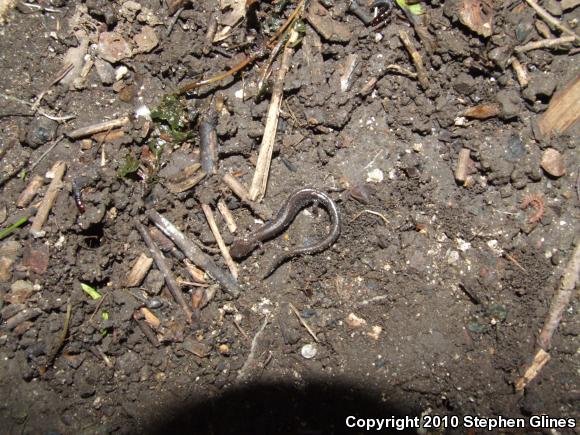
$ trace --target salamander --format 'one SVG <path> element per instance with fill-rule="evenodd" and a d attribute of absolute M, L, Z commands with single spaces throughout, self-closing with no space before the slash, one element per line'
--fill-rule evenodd
<path fill-rule="evenodd" d="M 230 247 L 230 253 L 235 260 L 245 258 L 263 242 L 272 239 L 286 229 L 292 222 L 300 211 L 308 205 L 316 202 L 324 207 L 330 216 L 331 224 L 331 230 L 325 238 L 316 243 L 295 249 L 278 257 L 275 257 L 273 264 L 269 269 L 265 277 L 269 276 L 279 266 L 289 259 L 298 255 L 311 255 L 324 251 L 336 241 L 341 231 L 341 220 L 340 213 L 336 204 L 325 192 L 312 188 L 302 188 L 291 195 L 282 206 L 275 217 L 254 231 L 243 237 L 236 239 Z"/>

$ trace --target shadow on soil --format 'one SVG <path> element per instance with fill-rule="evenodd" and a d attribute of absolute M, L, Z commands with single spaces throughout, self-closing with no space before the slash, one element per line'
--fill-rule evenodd
<path fill-rule="evenodd" d="M 380 392 L 364 390 L 359 386 L 347 383 L 311 382 L 303 387 L 275 383 L 252 385 L 246 387 L 233 389 L 211 400 L 193 404 L 187 404 L 167 411 L 168 418 L 155 422 L 148 434 L 182 433 L 199 434 L 281 434 L 314 435 L 318 434 L 367 433 L 365 428 L 347 427 L 345 423 L 348 416 L 367 419 L 368 418 L 413 417 L 417 415 L 407 403 L 391 403 L 388 398 L 382 401 Z M 417 433 L 413 430 L 405 431 L 397 431 L 393 429 L 383 429 L 377 432 L 376 427 L 369 430 L 376 433 Z"/>

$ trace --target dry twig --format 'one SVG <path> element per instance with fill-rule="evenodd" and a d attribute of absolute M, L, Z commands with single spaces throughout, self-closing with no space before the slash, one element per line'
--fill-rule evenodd
<path fill-rule="evenodd" d="M 216 241 L 219 247 L 226 264 L 231 272 L 236 280 L 238 276 L 238 271 L 236 263 L 234 262 L 224 241 L 222 237 L 214 217 L 213 212 L 208 204 L 201 204 L 202 209 L 204 213 L 209 226 Z"/>
<path fill-rule="evenodd" d="M 237 297 L 242 289 L 231 274 L 217 266 L 211 258 L 204 253 L 179 230 L 163 216 L 154 210 L 148 210 L 147 215 L 152 222 L 168 237 L 176 244 L 179 248 L 193 263 L 207 272 L 212 277 L 224 286 L 225 290 L 229 292 L 232 296 Z"/>
<path fill-rule="evenodd" d="M 538 41 L 534 41 L 521 46 L 515 47 L 514 50 L 515 52 L 520 53 L 543 48 L 547 48 L 556 47 L 574 42 L 578 38 L 574 36 L 564 36 L 564 37 L 549 39 L 545 39 Z"/>
<path fill-rule="evenodd" d="M 42 227 L 46 221 L 62 185 L 62 181 L 66 168 L 66 163 L 63 161 L 59 161 L 54 164 L 51 171 L 54 176 L 40 205 L 30 228 L 30 232 L 33 237 L 41 237 L 44 235 L 44 231 L 42 231 Z"/>
<path fill-rule="evenodd" d="M 573 36 L 576 39 L 580 39 L 580 37 L 574 32 L 563 24 L 544 9 L 534 0 L 525 0 L 536 12 L 537 14 L 549 24 L 556 28 L 560 29 L 563 32 Z"/>
<path fill-rule="evenodd" d="M 313 338 L 318 344 L 320 341 L 316 335 L 305 321 L 300 315 L 298 311 L 295 306 L 291 303 L 288 303 L 288 305 L 297 317 L 299 321 Z"/>
<path fill-rule="evenodd" d="M 260 148 L 255 172 L 249 192 L 249 197 L 254 201 L 263 199 L 266 190 L 276 133 L 277 129 L 281 103 L 283 95 L 283 89 L 284 79 L 289 69 L 291 60 L 294 50 L 290 45 L 286 45 L 284 49 L 277 76 L 273 87 L 271 100 L 266 120 L 266 124 Z"/>
<path fill-rule="evenodd" d="M 245 187 L 232 175 L 228 173 L 229 174 L 224 175 L 222 179 L 224 182 L 244 204 L 248 206 L 257 216 L 264 220 L 268 220 L 272 216 L 272 212 L 265 206 L 261 204 L 255 202 L 250 199 L 249 193 Z"/>
<path fill-rule="evenodd" d="M 147 245 L 156 264 L 158 269 L 162 274 L 169 289 L 175 301 L 180 305 L 186 316 L 188 323 L 191 323 L 192 319 L 192 311 L 186 302 L 182 292 L 181 291 L 166 260 L 161 251 L 152 239 L 148 231 L 140 222 L 136 222 L 136 226 L 143 239 Z"/>
<path fill-rule="evenodd" d="M 246 379 L 249 375 L 249 371 L 255 359 L 258 343 L 259 338 L 268 324 L 269 317 L 270 316 L 266 315 L 263 322 L 261 327 L 256 333 L 253 338 L 248 356 L 244 364 L 238 373 L 237 380 L 242 381 Z"/>
<path fill-rule="evenodd" d="M 401 30 L 399 33 L 399 36 L 410 56 L 417 71 L 417 76 L 420 84 L 423 89 L 428 89 L 430 85 L 429 84 L 428 75 L 423 63 L 422 57 L 421 56 L 416 49 L 409 36 L 405 31 Z"/>
<path fill-rule="evenodd" d="M 538 345 L 546 351 L 550 349 L 552 337 L 560 322 L 564 312 L 573 296 L 574 290 L 579 279 L 580 269 L 580 239 L 576 241 L 576 246 L 572 256 L 565 269 L 561 283 L 552 300 L 548 314 L 545 320 L 544 325 L 538 339 Z"/>

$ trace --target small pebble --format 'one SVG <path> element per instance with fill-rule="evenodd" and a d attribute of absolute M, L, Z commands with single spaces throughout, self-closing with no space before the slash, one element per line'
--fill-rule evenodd
<path fill-rule="evenodd" d="M 160 299 L 156 298 L 152 298 L 147 301 L 147 307 L 150 309 L 157 309 L 163 306 L 163 303 Z"/>
<path fill-rule="evenodd" d="M 305 344 L 301 349 L 301 355 L 306 359 L 311 359 L 315 357 L 317 353 L 317 348 L 315 344 Z"/>
<path fill-rule="evenodd" d="M 541 163 L 541 167 L 550 175 L 556 177 L 560 177 L 565 174 L 565 167 L 563 159 L 561 154 L 555 149 L 550 148 L 545 150 L 542 156 Z"/>

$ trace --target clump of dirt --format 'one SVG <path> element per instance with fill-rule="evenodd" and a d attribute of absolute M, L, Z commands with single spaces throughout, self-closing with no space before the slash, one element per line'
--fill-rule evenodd
<path fill-rule="evenodd" d="M 203 433 L 342 433 L 348 417 L 443 415 L 527 418 L 535 414 L 577 419 L 578 299 L 573 298 L 552 341 L 551 360 L 521 394 L 513 389 L 535 353 L 537 336 L 576 242 L 579 193 L 576 110 L 579 71 L 574 41 L 527 51 L 526 44 L 570 34 L 547 26 L 526 2 L 493 4 L 479 17 L 462 15 L 469 0 L 425 3 L 423 16 L 396 5 L 376 21 L 371 7 L 353 2 L 310 2 L 301 16 L 289 70 L 285 78 L 267 190 L 262 202 L 247 201 L 222 178 L 228 174 L 244 186 L 251 186 L 282 56 L 274 56 L 276 32 L 299 4 L 266 2 L 54 0 L 19 4 L 7 14 L 0 41 L 3 78 L 0 94 L 0 228 L 16 226 L 0 240 L 0 415 L 8 433 L 155 433 L 178 427 Z M 294 190 L 310 186 L 328 193 L 339 209 L 343 224 L 339 240 L 320 254 L 292 258 L 263 280 L 263 273 L 280 253 L 321 240 L 331 227 L 323 206 L 306 207 L 282 235 L 262 244 L 246 259 L 227 265 L 200 205 L 209 205 L 226 246 L 275 215 Z M 155 228 L 146 211 L 155 209 L 191 240 L 198 257 L 217 266 L 227 276 L 237 270 L 240 295 L 234 298 L 220 278 L 187 263 L 188 254 Z M 577 3 L 546 1 L 541 6 L 568 27 L 579 19 Z M 29 230 L 45 198 L 57 193 L 40 233 Z M 400 38 L 405 31 L 423 61 L 425 77 Z M 144 224 L 160 252 L 155 259 L 138 228 Z M 194 86 L 246 61 L 253 61 L 226 78 Z M 141 276 L 128 287 L 127 274 L 146 256 Z M 50 173 L 58 161 L 67 164 L 62 183 Z M 571 109 L 557 116 L 558 105 L 570 100 Z M 268 65 L 273 73 L 259 87 Z"/>

